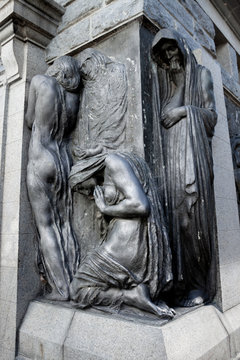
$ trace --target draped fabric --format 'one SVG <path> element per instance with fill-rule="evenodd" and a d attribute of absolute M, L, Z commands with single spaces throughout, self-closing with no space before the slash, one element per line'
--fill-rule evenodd
<path fill-rule="evenodd" d="M 127 222 L 134 222 L 134 229 L 131 234 L 127 233 L 124 238 L 119 237 L 119 242 L 123 242 L 119 247 L 118 251 L 108 251 L 111 247 L 112 238 L 118 236 L 118 224 L 124 219 L 112 218 L 109 224 L 107 235 L 100 246 L 86 256 L 82 262 L 77 272 L 71 285 L 71 289 L 72 299 L 77 302 L 79 307 L 103 305 L 113 306 L 117 303 L 121 303 L 121 289 L 129 289 L 136 286 L 141 283 L 146 284 L 149 288 L 151 297 L 153 301 L 157 300 L 160 294 L 170 288 L 172 283 L 171 254 L 167 232 L 164 221 L 162 208 L 160 202 L 150 171 L 144 160 L 135 155 L 123 154 L 117 153 L 129 163 L 140 183 L 149 201 L 150 207 L 150 212 L 148 218 L 129 219 L 124 220 Z M 117 297 L 110 292 L 110 297 L 107 291 L 112 288 L 119 289 Z M 126 260 L 130 257 L 131 260 Z"/>
<path fill-rule="evenodd" d="M 99 144 L 102 148 L 102 153 L 119 150 L 125 141 L 126 116 L 127 106 L 127 81 L 126 70 L 124 65 L 113 61 L 100 52 L 90 48 L 85 50 L 81 54 L 80 63 L 85 75 L 83 81 L 83 89 L 81 95 L 78 130 L 80 148 L 85 149 L 95 148 Z M 89 178 L 101 170 L 105 155 L 100 154 L 96 156 L 90 156 L 84 159 L 80 159 L 76 156 L 76 163 L 72 169 L 70 176 L 70 181 L 71 187 Z M 77 172 L 78 176 L 74 176 Z"/>
<path fill-rule="evenodd" d="M 35 146 L 40 149 L 41 157 L 39 162 L 35 162 L 30 158 L 28 166 L 28 190 L 36 221 L 39 239 L 38 264 L 40 271 L 52 287 L 56 288 L 61 295 L 63 286 L 58 273 L 62 273 L 68 287 L 79 264 L 80 256 L 80 250 L 71 224 L 72 214 L 72 201 L 71 190 L 68 184 L 68 177 L 71 166 L 71 160 L 68 149 L 68 140 L 64 136 L 64 131 L 68 123 L 66 109 L 65 94 L 62 87 L 56 84 L 56 89 L 57 93 L 55 99 L 54 119 L 49 137 L 49 139 L 40 136 L 35 124 L 33 124 L 30 151 L 34 151 Z M 58 253 L 54 255 L 60 257 L 63 268 L 56 270 L 56 264 L 52 263 L 45 254 L 53 249 L 47 249 L 47 240 L 46 236 L 50 236 L 55 241 L 55 247 L 54 251 Z M 42 229 L 41 218 L 44 216 L 51 225 L 51 230 L 46 235 L 46 229 Z M 40 168 L 45 166 L 44 173 Z M 36 205 L 36 197 L 39 198 Z M 44 245 L 44 251 L 41 250 Z"/>
<path fill-rule="evenodd" d="M 211 146 L 211 140 L 216 122 L 216 115 L 213 101 L 210 107 L 205 101 L 206 97 L 202 83 L 202 73 L 208 71 L 204 67 L 197 65 L 196 61 L 185 41 L 176 32 L 165 29 L 157 34 L 153 44 L 153 57 L 155 61 L 153 68 L 153 93 L 155 164 L 155 175 L 158 180 L 161 197 L 168 223 L 172 248 L 173 260 L 174 282 L 176 287 L 181 287 L 188 291 L 194 289 L 208 289 L 209 297 L 213 297 L 215 290 L 215 256 L 214 252 L 215 230 L 215 210 L 213 188 L 213 170 Z M 184 104 L 187 110 L 187 116 L 167 130 L 161 124 L 161 115 L 164 111 L 165 107 L 171 100 L 172 84 L 169 72 L 164 69 L 164 63 L 160 54 L 156 54 L 163 39 L 175 40 L 183 56 L 183 65 L 185 69 L 185 79 Z"/>
<path fill-rule="evenodd" d="M 88 59 L 91 61 L 91 75 L 87 76 L 83 81 L 83 90 L 81 96 L 81 100 L 79 114 L 79 127 L 80 135 L 85 144 L 80 143 L 80 147 L 89 148 L 97 145 L 101 145 L 108 149 L 118 149 L 125 139 L 125 125 L 126 127 L 125 115 L 127 107 L 127 82 L 125 66 L 123 64 L 115 63 L 94 49 Z M 92 49 L 88 49 L 84 51 L 89 51 Z"/>
<path fill-rule="evenodd" d="M 102 153 L 104 154 L 100 154 L 93 156 L 92 156 L 86 159 L 83 159 L 79 161 L 73 166 L 72 165 L 71 171 L 69 175 L 69 183 L 72 189 L 75 185 L 76 185 L 81 183 L 89 179 L 104 169 L 104 162 L 107 155 L 106 153 Z"/>

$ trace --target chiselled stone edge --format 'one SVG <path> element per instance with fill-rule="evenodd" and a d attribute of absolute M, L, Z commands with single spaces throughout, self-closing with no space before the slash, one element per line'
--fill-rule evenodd
<path fill-rule="evenodd" d="M 23 77 L 25 63 L 24 60 L 26 55 L 24 45 L 26 43 L 31 43 L 37 46 L 37 47 L 45 49 L 52 38 L 56 35 L 57 27 L 65 10 L 53 0 L 24 0 L 8 0 L 2 7 L 0 4 L 0 35 L 1 57 L 1 81 L 0 85 L 7 81 L 9 84 L 18 80 Z"/>
<path fill-rule="evenodd" d="M 221 68 L 221 72 L 223 81 L 223 85 L 226 90 L 231 93 L 233 97 L 236 97 L 239 102 L 240 100 L 240 86 L 239 82 L 238 82 L 232 77 L 230 75 L 222 66 Z"/>
<path fill-rule="evenodd" d="M 24 41 L 31 40 L 37 43 L 41 46 L 46 47 L 52 38 L 56 35 L 57 27 L 65 10 L 65 9 L 54 1 L 40 0 L 42 1 L 32 0 L 10 0 L 1 8 L 0 15 L 0 42 L 2 44 L 9 40 L 13 35 Z M 9 33 L 9 23 L 13 23 L 13 31 Z"/>
<path fill-rule="evenodd" d="M 72 360 L 71 356 L 65 358 L 64 354 L 72 353 L 77 354 L 79 359 L 88 358 L 90 359 L 93 354 L 91 344 L 93 339 L 87 339 L 83 349 L 79 349 L 78 341 L 75 342 L 76 346 L 74 349 L 74 339 L 79 339 L 79 329 L 84 332 L 84 326 L 81 317 L 89 317 L 89 328 L 97 326 L 96 323 L 106 323 L 104 319 L 112 326 L 118 322 L 124 331 L 130 325 L 134 329 L 133 336 L 142 336 L 142 328 L 146 334 L 146 327 L 149 335 L 158 333 L 160 343 L 163 344 L 161 348 L 163 353 L 158 353 L 158 357 L 164 359 L 179 360 L 186 359 L 191 351 L 191 359 L 198 360 L 208 360 L 212 355 L 215 360 L 214 354 L 218 351 L 217 360 L 229 360 L 235 358 L 240 351 L 240 304 L 227 311 L 222 313 L 213 306 L 209 305 L 195 309 L 162 326 L 140 324 L 137 322 L 131 322 L 106 315 L 104 316 L 92 314 L 87 314 L 86 312 L 69 309 L 72 315 L 72 321 L 63 325 L 65 332 L 62 343 L 52 343 L 53 346 L 60 346 L 62 349 L 62 359 L 57 360 Z M 43 347 L 49 347 L 49 340 L 45 342 L 43 338 L 38 338 L 38 329 L 31 326 L 37 319 L 31 319 L 29 309 L 19 330 L 19 343 L 18 360 L 27 359 L 32 359 L 32 355 L 28 353 L 26 349 L 29 349 L 29 341 L 35 344 L 41 343 Z M 44 306 L 46 313 L 46 328 L 54 326 L 48 323 L 49 319 L 48 314 L 50 315 L 53 310 L 56 312 L 56 305 L 34 301 L 28 306 L 37 310 L 37 306 Z M 96 359 L 107 358 L 105 353 L 101 353 L 102 347 L 100 346 L 96 355 Z M 63 307 L 57 306 L 60 318 Z M 99 328 L 99 335 L 103 330 Z M 149 358 L 153 359 L 151 354 L 149 354 Z M 128 345 L 123 342 L 123 347 Z M 28 344 L 25 343 L 27 338 Z M 91 349 L 89 353 L 87 349 Z"/>

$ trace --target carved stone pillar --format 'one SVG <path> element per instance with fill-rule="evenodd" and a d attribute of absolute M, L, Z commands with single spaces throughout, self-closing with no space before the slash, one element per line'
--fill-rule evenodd
<path fill-rule="evenodd" d="M 26 178 L 27 152 L 30 133 L 27 129 L 24 120 L 26 97 L 30 80 L 35 74 L 43 73 L 46 69 L 45 56 L 44 52 L 46 47 L 55 34 L 58 23 L 64 11 L 62 7 L 53 1 L 21 0 L 0 1 L 0 36 L 2 65 L 0 69 L 0 157 L 1 169 L 0 208 L 0 224 L 1 229 L 0 244 L 0 359 L 15 359 L 16 331 L 23 317 L 30 300 L 36 297 L 40 286 L 35 267 L 35 253 L 34 242 L 35 230 L 27 195 L 25 176 Z"/>

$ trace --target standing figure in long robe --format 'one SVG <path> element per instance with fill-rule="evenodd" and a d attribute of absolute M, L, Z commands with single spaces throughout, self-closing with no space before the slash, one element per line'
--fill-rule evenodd
<path fill-rule="evenodd" d="M 28 125 L 32 130 L 29 148 L 29 159 L 27 169 L 27 180 L 28 192 L 36 223 L 38 234 L 39 262 L 40 271 L 51 288 L 51 293 L 46 296 L 52 300 L 69 300 L 69 285 L 78 266 L 80 257 L 79 248 L 71 223 L 72 217 L 72 203 L 71 190 L 68 184 L 68 178 L 71 166 L 71 159 L 68 147 L 70 136 L 75 126 L 79 105 L 79 95 L 76 91 L 79 85 L 80 77 L 77 61 L 71 57 L 63 56 L 56 60 L 45 75 L 36 75 L 31 81 L 26 118 Z"/>
<path fill-rule="evenodd" d="M 194 306 L 213 299 L 215 291 L 215 256 L 214 252 L 215 234 L 215 211 L 213 187 L 213 168 L 211 142 L 217 118 L 213 89 L 213 83 L 209 70 L 197 63 L 185 40 L 177 32 L 163 28 L 155 37 L 152 48 L 152 55 L 155 62 L 153 69 L 153 93 L 155 164 L 155 174 L 158 179 L 162 200 L 168 222 L 173 259 L 174 289 L 174 299 L 176 304 L 184 306 Z"/>

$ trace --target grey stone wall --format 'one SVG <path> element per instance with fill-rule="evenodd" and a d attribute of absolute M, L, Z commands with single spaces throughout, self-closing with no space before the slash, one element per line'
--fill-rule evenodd
<path fill-rule="evenodd" d="M 187 37 L 192 48 L 198 48 L 200 44 L 214 54 L 215 52 L 215 45 L 213 40 L 215 32 L 213 24 L 210 18 L 196 1 L 188 0 L 176 0 L 172 1 L 158 0 L 78 0 L 71 1 L 62 0 L 56 0 L 67 9 L 61 23 L 58 29 L 58 33 L 47 49 L 47 60 L 50 61 L 54 58 L 64 54 L 76 52 L 85 45 L 94 41 L 132 20 L 144 14 L 154 24 L 158 27 L 167 27 L 172 28 L 180 32 Z"/>

